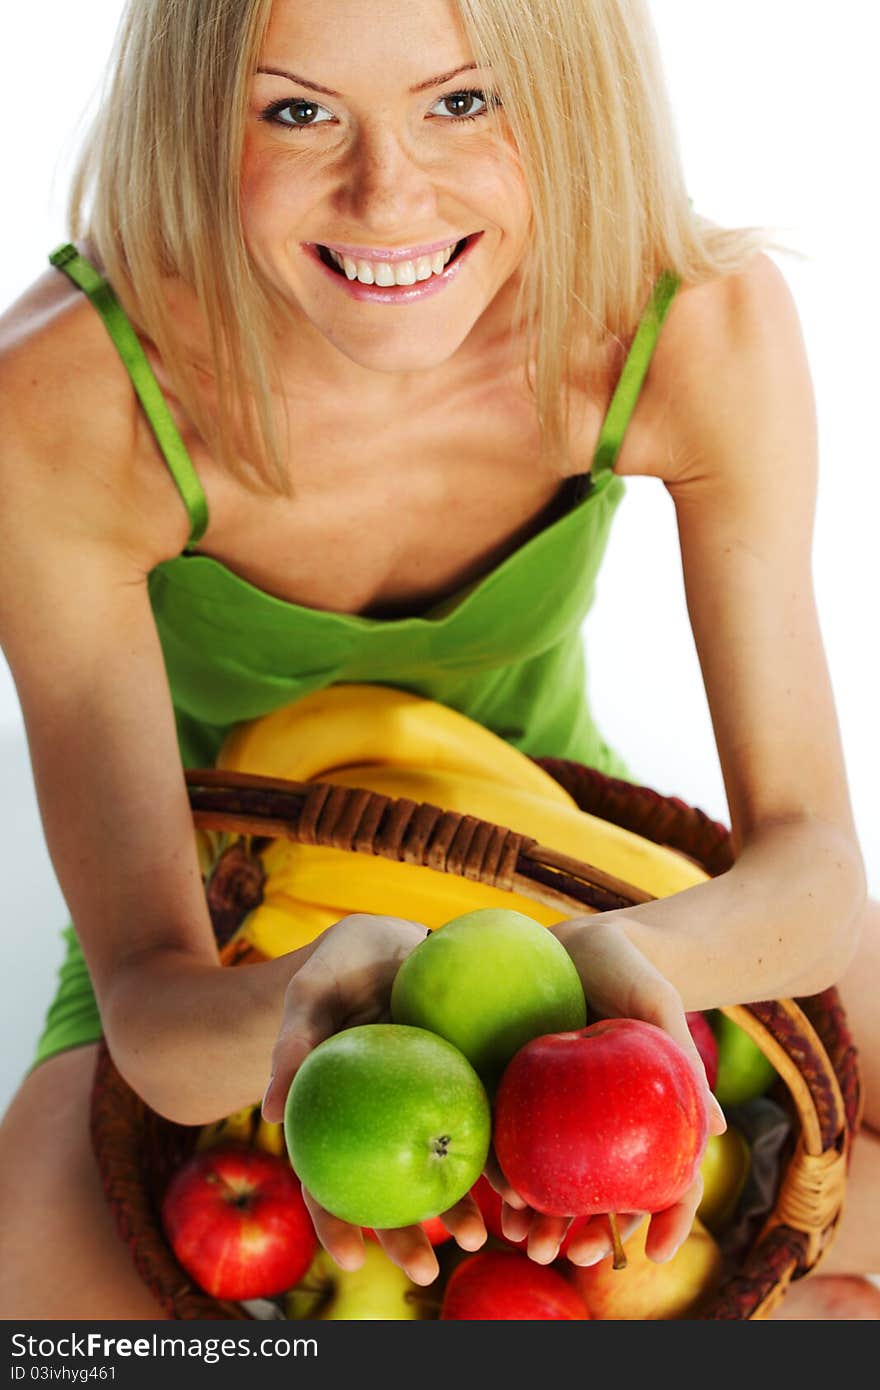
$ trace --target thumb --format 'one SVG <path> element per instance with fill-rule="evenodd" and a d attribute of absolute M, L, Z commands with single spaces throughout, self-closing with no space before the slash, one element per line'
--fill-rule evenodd
<path fill-rule="evenodd" d="M 663 1021 L 663 1026 L 684 1051 L 697 1079 L 706 1104 L 709 1116 L 709 1134 L 718 1136 L 726 1131 L 727 1123 L 723 1111 L 717 1099 L 709 1088 L 705 1065 L 691 1033 L 685 1014 L 676 1009 Z"/>
<path fill-rule="evenodd" d="M 269 1079 L 261 1106 L 262 1117 L 269 1123 L 282 1121 L 288 1093 L 296 1072 L 313 1049 L 336 1031 L 337 1021 L 329 1005 L 326 992 L 314 979 L 305 975 L 307 966 L 288 985 L 280 1030 L 272 1052 Z"/>

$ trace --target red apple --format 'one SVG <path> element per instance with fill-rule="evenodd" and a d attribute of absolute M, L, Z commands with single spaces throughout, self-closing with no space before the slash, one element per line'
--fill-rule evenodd
<path fill-rule="evenodd" d="M 502 1198 L 491 1185 L 485 1175 L 481 1175 L 471 1192 L 480 1210 L 486 1228 L 489 1233 L 511 1247 L 525 1250 L 528 1244 L 528 1235 L 518 1240 L 513 1240 L 504 1234 L 501 1220 Z M 573 1220 L 560 1246 L 559 1255 L 565 1255 L 572 1240 L 589 1218 L 579 1217 Z"/>
<path fill-rule="evenodd" d="M 702 1060 L 706 1073 L 709 1089 L 714 1092 L 717 1079 L 719 1054 L 717 1041 L 708 1020 L 702 1012 L 694 1011 L 685 1014 L 689 1030 Z"/>
<path fill-rule="evenodd" d="M 606 1213 L 662 1211 L 678 1201 L 696 1177 L 708 1136 L 708 1110 L 704 1094 L 684 1050 L 664 1030 L 640 1020 L 615 1018 L 597 1022 L 582 1030 L 546 1035 L 523 1046 L 506 1067 L 496 1098 L 493 1136 L 496 1156 L 507 1181 L 533 1208 L 541 1212 L 576 1216 Z"/>
<path fill-rule="evenodd" d="M 583 1300 L 571 1284 L 555 1269 L 537 1264 L 518 1252 L 493 1250 L 480 1252 L 465 1259 L 454 1269 L 447 1282 L 440 1314 L 441 1320 L 589 1320 L 589 1314 Z"/>
<path fill-rule="evenodd" d="M 162 1198 L 161 1213 L 163 1228 L 178 1261 L 203 1290 L 218 1298 L 236 1300 L 266 1297 L 288 1290 L 300 1280 L 316 1254 L 317 1240 L 298 1180 L 286 1157 L 272 1155 L 237 1142 L 224 1144 L 195 1154 L 175 1172 Z"/>
<path fill-rule="evenodd" d="M 444 1225 L 442 1219 L 438 1216 L 426 1219 L 419 1223 L 432 1246 L 438 1245 L 451 1238 L 451 1233 Z M 362 1228 L 364 1236 L 376 1241 L 378 1238 L 374 1229 L 367 1227 Z"/>

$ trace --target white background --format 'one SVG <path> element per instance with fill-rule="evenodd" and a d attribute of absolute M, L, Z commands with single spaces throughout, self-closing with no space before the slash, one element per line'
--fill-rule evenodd
<path fill-rule="evenodd" d="M 690 193 L 700 211 L 727 225 L 769 224 L 810 259 L 778 258 L 799 307 L 815 384 L 821 435 L 821 478 L 814 556 L 820 615 L 838 706 L 856 816 L 873 892 L 880 893 L 880 818 L 875 799 L 880 764 L 876 727 L 880 685 L 873 649 L 877 630 L 879 465 L 875 419 L 878 340 L 876 132 L 880 126 L 870 7 L 861 0 L 840 0 L 832 9 L 817 0 L 652 0 L 675 111 Z M 597 603 L 586 627 L 594 708 L 600 724 L 643 781 L 726 819 L 727 808 L 684 602 L 672 505 L 659 482 L 630 480 L 602 572 Z M 63 206 L 71 160 L 122 8 L 118 0 L 89 0 L 87 9 L 46 0 L 6 13 L 0 70 L 0 121 L 4 212 L 0 261 L 0 309 L 7 307 L 44 268 L 48 251 L 67 238 Z M 28 1064 L 52 992 L 66 912 L 43 842 L 14 684 L 0 655 L 0 925 L 4 970 L 0 984 L 0 1107 L 4 1106 Z"/>

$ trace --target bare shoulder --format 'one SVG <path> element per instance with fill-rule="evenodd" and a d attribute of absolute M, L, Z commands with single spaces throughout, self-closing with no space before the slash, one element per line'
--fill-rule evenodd
<path fill-rule="evenodd" d="M 31 544 L 50 546 L 62 531 L 78 534 L 86 541 L 104 540 L 145 572 L 176 545 L 175 527 L 184 528 L 186 519 L 171 480 L 149 465 L 146 425 L 130 379 L 101 318 L 84 294 L 52 267 L 29 286 L 0 317 L 0 487 L 6 524 L 29 526 Z"/>
<path fill-rule="evenodd" d="M 745 469 L 762 454 L 753 444 L 770 429 L 785 425 L 791 433 L 811 426 L 813 415 L 812 387 L 801 325 L 794 297 L 785 276 L 769 256 L 760 251 L 737 271 L 701 284 L 683 285 L 678 291 L 660 335 L 651 366 L 653 409 L 662 418 L 667 446 L 662 457 L 663 468 L 650 469 L 671 486 L 704 474 L 706 467 Z"/>

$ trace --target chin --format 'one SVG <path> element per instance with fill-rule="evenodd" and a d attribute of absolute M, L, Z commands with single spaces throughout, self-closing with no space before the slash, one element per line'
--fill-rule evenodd
<path fill-rule="evenodd" d="M 391 342 L 391 335 L 377 331 L 375 343 L 355 343 L 346 335 L 325 332 L 324 336 L 350 361 L 370 372 L 392 376 L 429 371 L 446 363 L 461 346 L 467 335 L 432 335 L 430 341 L 426 341 L 424 334 L 396 334 Z"/>

